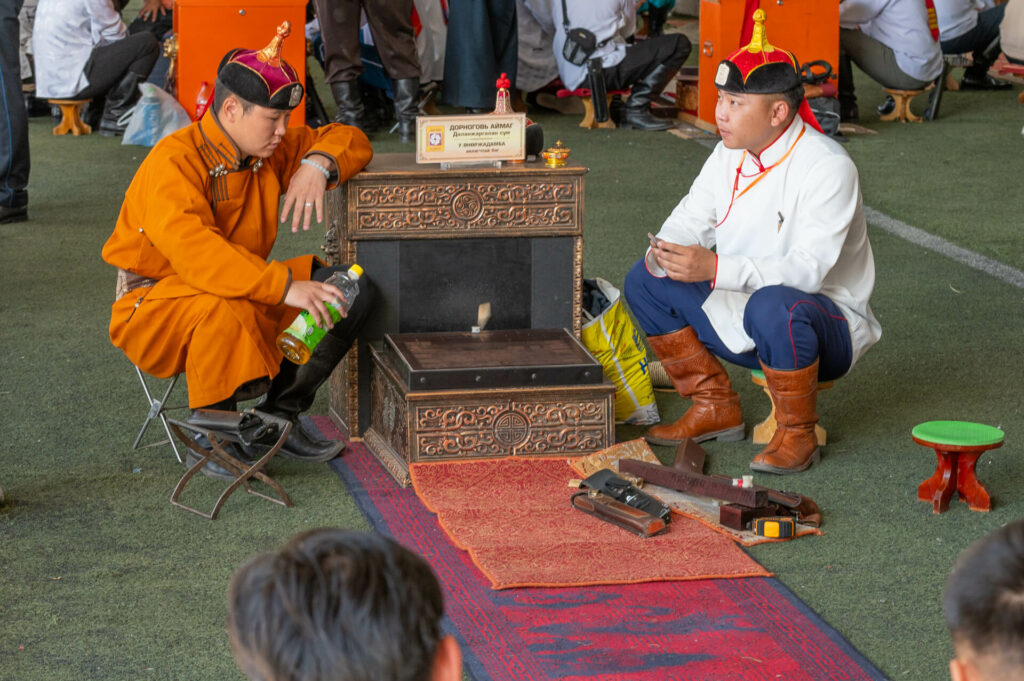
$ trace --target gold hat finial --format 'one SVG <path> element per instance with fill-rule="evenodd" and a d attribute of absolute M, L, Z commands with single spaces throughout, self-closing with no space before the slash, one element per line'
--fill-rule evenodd
<path fill-rule="evenodd" d="M 258 52 L 257 57 L 258 61 L 269 64 L 270 66 L 277 67 L 281 66 L 281 53 L 283 46 L 283 39 L 287 37 L 290 33 L 290 21 L 285 21 L 277 27 L 276 35 L 267 46 Z"/>
<path fill-rule="evenodd" d="M 767 53 L 773 52 L 776 49 L 768 42 L 764 26 L 764 22 L 766 18 L 766 14 L 763 9 L 758 9 L 753 13 L 754 26 L 751 40 L 746 49 L 752 53 L 762 52 Z"/>

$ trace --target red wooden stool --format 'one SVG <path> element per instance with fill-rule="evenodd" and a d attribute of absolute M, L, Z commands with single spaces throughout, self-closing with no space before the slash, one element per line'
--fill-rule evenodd
<path fill-rule="evenodd" d="M 587 129 L 602 128 L 616 128 L 615 122 L 610 119 L 602 122 L 596 122 L 594 119 L 594 109 L 590 89 L 584 88 L 580 88 L 572 91 L 562 88 L 555 93 L 558 98 L 577 97 L 583 102 L 585 111 L 583 119 L 578 126 Z M 607 100 L 609 108 L 613 95 L 627 96 L 631 90 L 609 90 L 607 93 Z"/>
<path fill-rule="evenodd" d="M 983 452 L 1003 446 L 1004 433 L 1001 429 L 977 423 L 954 421 L 929 421 L 916 426 L 912 431 L 912 438 L 917 443 L 934 449 L 937 456 L 937 467 L 935 473 L 918 487 L 919 500 L 933 503 L 933 513 L 938 514 L 947 511 L 954 491 L 958 492 L 961 500 L 967 502 L 972 511 L 990 511 L 991 501 L 988 492 L 976 477 L 975 464 Z"/>

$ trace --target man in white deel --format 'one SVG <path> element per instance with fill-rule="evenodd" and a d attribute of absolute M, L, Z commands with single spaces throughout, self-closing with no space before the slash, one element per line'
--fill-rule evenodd
<path fill-rule="evenodd" d="M 682 200 L 668 217 L 647 253 L 627 274 L 624 295 L 679 393 L 694 403 L 676 423 L 652 427 L 644 437 L 655 444 L 675 444 L 686 438 L 736 440 L 744 438 L 744 422 L 739 400 L 718 357 L 742 366 L 762 369 L 776 406 L 778 431 L 750 465 L 754 470 L 783 474 L 804 470 L 820 457 L 815 435 L 817 382 L 842 377 L 882 333 L 868 303 L 874 282 L 873 254 L 868 240 L 857 171 L 851 159 L 839 145 L 820 132 L 807 105 L 793 54 L 769 44 L 764 34 L 764 12 L 757 9 L 752 41 L 720 63 L 715 80 L 720 93 L 715 117 L 722 139 Z"/>

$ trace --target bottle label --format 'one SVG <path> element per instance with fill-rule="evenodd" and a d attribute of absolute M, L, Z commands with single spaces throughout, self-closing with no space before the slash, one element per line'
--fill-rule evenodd
<path fill-rule="evenodd" d="M 317 325 L 311 315 L 307 311 L 302 311 L 284 332 L 293 336 L 305 345 L 312 352 L 328 331 L 328 329 Z M 342 319 L 341 315 L 336 304 L 328 302 L 327 307 L 335 324 Z"/>

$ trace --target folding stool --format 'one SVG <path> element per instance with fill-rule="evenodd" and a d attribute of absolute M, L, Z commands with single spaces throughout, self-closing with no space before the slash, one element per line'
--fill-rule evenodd
<path fill-rule="evenodd" d="M 168 407 L 166 404 L 176 384 L 180 374 L 176 374 L 167 380 L 167 386 L 161 398 L 157 399 L 153 397 L 146 379 L 146 375 L 136 366 L 132 365 L 138 376 L 148 403 L 148 412 L 135 440 L 132 446 L 132 450 L 137 450 L 148 427 L 154 419 L 159 418 L 162 423 L 167 439 L 145 445 L 145 447 L 157 446 L 169 442 L 179 463 L 183 462 L 183 458 L 179 452 L 169 426 L 165 412 L 177 409 L 185 409 L 184 405 Z"/>

